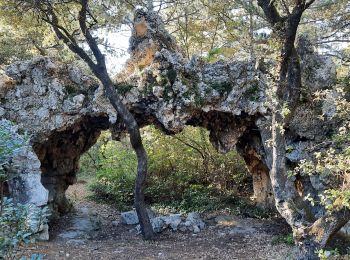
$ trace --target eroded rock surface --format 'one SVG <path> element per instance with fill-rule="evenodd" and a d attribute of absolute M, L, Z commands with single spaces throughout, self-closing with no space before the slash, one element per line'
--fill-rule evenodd
<path fill-rule="evenodd" d="M 40 162 L 37 156 L 33 151 L 32 147 L 27 142 L 26 137 L 18 132 L 18 128 L 6 119 L 0 119 L 0 129 L 1 133 L 0 146 L 1 153 L 0 156 L 0 174 L 4 173 L 7 177 L 7 188 L 3 195 L 8 196 L 10 195 L 16 203 L 29 204 L 26 222 L 34 234 L 36 234 L 38 239 L 44 240 L 48 240 L 49 236 L 48 231 L 48 227 L 46 223 L 38 223 L 37 218 L 33 217 L 39 215 L 42 206 L 46 206 L 48 202 L 48 190 L 42 185 L 41 176 Z"/>

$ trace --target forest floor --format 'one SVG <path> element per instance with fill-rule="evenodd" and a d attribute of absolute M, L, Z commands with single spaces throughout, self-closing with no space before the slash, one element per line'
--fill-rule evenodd
<path fill-rule="evenodd" d="M 273 243 L 277 236 L 285 236 L 290 232 L 288 226 L 280 219 L 269 219 L 265 220 L 232 216 L 224 212 L 214 212 L 204 215 L 203 219 L 207 225 L 206 229 L 196 234 L 190 232 L 184 233 L 167 230 L 157 235 L 155 241 L 149 242 L 143 241 L 141 235 L 137 233 L 134 226 L 119 224 L 120 212 L 111 206 L 90 201 L 87 197 L 88 192 L 85 184 L 80 183 L 70 187 L 67 194 L 74 203 L 75 211 L 61 218 L 57 224 L 51 227 L 50 236 L 50 241 L 27 246 L 21 249 L 19 253 L 22 257 L 37 253 L 42 254 L 44 259 L 151 259 L 251 259 L 292 259 L 293 247 L 282 243 Z"/>

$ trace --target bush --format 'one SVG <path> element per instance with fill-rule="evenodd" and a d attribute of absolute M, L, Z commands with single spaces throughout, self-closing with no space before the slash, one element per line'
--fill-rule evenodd
<path fill-rule="evenodd" d="M 224 207 L 245 179 L 249 178 L 244 163 L 235 151 L 227 154 L 220 154 L 210 144 L 208 131 L 198 128 L 188 127 L 181 133 L 174 136 L 166 136 L 153 127 L 148 127 L 143 130 L 144 144 L 149 156 L 149 177 L 145 194 L 147 202 L 159 206 L 169 206 L 177 210 L 186 211 L 205 211 Z M 124 139 L 120 142 L 112 141 L 107 133 L 104 133 L 95 146 L 90 149 L 89 154 L 84 155 L 81 161 L 81 176 L 92 179 L 90 186 L 95 198 L 99 200 L 107 200 L 123 210 L 133 205 L 134 182 L 136 177 L 137 159 L 128 141 Z"/>
<path fill-rule="evenodd" d="M 15 249 L 22 244 L 35 243 L 35 234 L 42 229 L 43 225 L 47 224 L 47 218 L 49 215 L 47 207 L 43 208 L 44 209 L 39 208 L 34 205 L 15 203 L 10 199 L 4 198 L 2 205 L 0 209 L 0 256 L 7 258 L 13 258 Z"/>
<path fill-rule="evenodd" d="M 130 146 L 126 141 L 120 142 L 111 141 L 105 132 L 102 140 L 97 144 L 98 149 L 94 148 L 94 154 L 90 154 L 90 158 L 95 157 L 95 168 L 96 176 L 89 187 L 94 193 L 95 198 L 98 200 L 106 200 L 115 204 L 119 209 L 124 209 L 133 204 L 134 183 L 135 183 L 137 167 L 137 161 L 136 156 Z M 90 174 L 94 172 L 93 169 Z"/>

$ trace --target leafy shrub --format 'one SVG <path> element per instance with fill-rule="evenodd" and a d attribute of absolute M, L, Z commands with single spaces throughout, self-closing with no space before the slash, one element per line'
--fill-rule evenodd
<path fill-rule="evenodd" d="M 174 136 L 166 136 L 153 127 L 148 127 L 143 130 L 144 144 L 149 156 L 149 175 L 146 192 L 146 200 L 153 205 L 164 206 L 169 206 L 174 209 L 184 211 L 203 211 L 216 209 L 227 206 L 229 200 L 248 176 L 245 165 L 235 151 L 227 154 L 220 154 L 213 148 L 209 141 L 209 133 L 203 129 L 188 127 L 181 133 Z M 104 133 L 98 142 L 81 160 L 81 175 L 86 179 L 89 175 L 93 180 L 90 186 L 95 198 L 99 200 L 106 200 L 111 202 L 121 209 L 131 207 L 133 202 L 134 183 L 136 176 L 137 159 L 127 139 L 120 142 L 111 141 L 107 133 Z"/>
<path fill-rule="evenodd" d="M 332 259 L 339 259 L 340 256 L 339 251 L 338 249 L 328 250 L 326 250 L 322 249 L 318 251 L 318 256 L 321 260 Z M 346 259 L 348 258 L 345 258 L 345 255 L 344 258 L 341 259 Z"/>
<path fill-rule="evenodd" d="M 114 203 L 118 208 L 123 209 L 133 204 L 134 185 L 136 176 L 137 164 L 136 156 L 130 146 L 127 142 L 118 142 L 110 141 L 105 135 L 103 140 L 97 144 L 98 150 L 94 150 L 96 154 L 92 155 L 96 158 L 95 162 L 96 178 L 90 185 L 90 189 L 94 192 L 95 198 L 99 200 L 106 200 Z"/>
<path fill-rule="evenodd" d="M 47 207 L 43 208 L 39 208 L 34 205 L 26 204 L 15 203 L 10 199 L 4 198 L 2 205 L 0 209 L 0 256 L 4 256 L 5 258 L 9 258 L 13 256 L 15 248 L 22 244 L 35 243 L 35 234 L 42 229 L 43 225 L 47 224 L 47 218 L 49 215 Z"/>

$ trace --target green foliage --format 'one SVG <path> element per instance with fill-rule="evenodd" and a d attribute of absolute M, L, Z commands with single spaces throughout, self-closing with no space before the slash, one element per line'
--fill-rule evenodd
<path fill-rule="evenodd" d="M 274 245 L 279 244 L 283 244 L 281 243 L 286 244 L 292 246 L 296 245 L 295 244 L 294 240 L 293 235 L 291 232 L 290 234 L 284 235 L 278 235 L 273 237 L 271 243 Z"/>
<path fill-rule="evenodd" d="M 90 155 L 90 159 L 94 157 L 93 167 L 96 171 L 96 180 L 90 184 L 90 188 L 94 193 L 96 199 L 106 200 L 114 203 L 118 208 L 123 209 L 133 204 L 133 197 L 134 185 L 136 177 L 137 163 L 136 156 L 130 146 L 126 141 L 120 142 L 111 141 L 105 134 L 96 146 L 93 151 L 89 151 Z M 84 162 L 90 161 L 83 157 L 82 166 L 82 172 L 87 171 L 89 168 Z"/>
<path fill-rule="evenodd" d="M 123 96 L 127 95 L 125 94 L 127 93 L 135 86 L 125 83 L 119 83 L 116 87 L 117 92 L 121 95 Z"/>
<path fill-rule="evenodd" d="M 339 251 L 338 249 L 328 250 L 322 249 L 318 251 L 318 256 L 321 260 L 332 259 L 336 259 L 340 256 Z"/>
<path fill-rule="evenodd" d="M 16 0 L 0 0 L 0 47 L 0 64 L 7 64 L 17 60 L 21 60 L 33 57 L 38 55 L 54 57 L 65 62 L 71 62 L 76 60 L 77 58 L 61 40 L 57 39 L 50 25 L 43 21 L 40 12 L 34 7 L 39 7 L 39 3 L 45 5 L 44 1 L 34 1 Z M 126 14 L 130 11 L 129 6 L 122 1 L 106 0 L 102 5 L 98 2 L 93 2 L 89 3 L 89 9 L 99 26 L 93 26 L 92 31 L 96 32 L 99 36 L 96 40 L 102 45 L 101 49 L 113 57 L 120 55 L 121 51 L 113 46 L 108 40 L 109 33 L 104 32 L 116 32 L 121 26 Z M 59 22 L 66 32 L 70 34 L 85 49 L 84 42 L 84 38 L 82 34 L 77 33 L 79 26 L 78 20 L 80 4 L 76 1 L 50 1 L 53 7 L 58 16 Z"/>
<path fill-rule="evenodd" d="M 34 205 L 26 204 L 15 203 L 10 199 L 4 198 L 0 210 L 0 255 L 8 258 L 13 257 L 15 247 L 16 248 L 22 244 L 35 243 L 35 233 L 37 233 L 43 225 L 47 224 L 47 219 L 49 215 L 47 207 L 43 208 L 39 208 Z"/>
<path fill-rule="evenodd" d="M 253 85 L 249 87 L 243 94 L 243 96 L 247 98 L 251 101 L 255 101 L 258 100 L 258 93 L 259 89 L 258 85 Z"/>
<path fill-rule="evenodd" d="M 335 133 L 329 141 L 329 145 L 327 149 L 323 149 L 314 153 L 314 160 L 302 160 L 299 166 L 295 169 L 294 174 L 300 174 L 300 173 L 311 176 L 317 174 L 327 181 L 327 186 L 325 191 L 321 194 L 319 194 L 319 200 L 317 202 L 324 206 L 328 211 L 336 211 L 345 208 L 350 209 L 350 194 L 349 190 L 350 186 L 350 131 L 350 103 L 346 98 L 346 93 L 344 90 L 344 85 L 338 85 L 336 99 L 331 100 L 335 105 L 336 110 L 334 117 L 341 123 L 337 133 Z M 320 91 L 315 94 L 315 101 L 330 101 L 326 99 L 330 96 L 328 91 Z M 315 205 L 316 201 L 307 194 L 306 198 L 304 199 L 310 201 L 311 205 Z M 319 117 L 323 120 L 323 114 Z"/>
<path fill-rule="evenodd" d="M 174 136 L 166 136 L 153 127 L 148 127 L 143 130 L 144 144 L 149 156 L 149 176 L 145 195 L 148 202 L 159 207 L 169 206 L 175 210 L 186 211 L 204 211 L 228 207 L 229 197 L 234 197 L 234 193 L 248 176 L 245 165 L 235 151 L 224 155 L 217 152 L 209 142 L 209 133 L 203 129 L 188 127 L 181 133 Z M 82 159 L 81 174 L 97 175 L 90 186 L 96 199 L 108 200 L 123 209 L 132 206 L 137 161 L 130 145 L 126 140 L 119 142 L 111 141 L 106 133 L 98 142 Z"/>
<path fill-rule="evenodd" d="M 171 196 L 177 198 L 170 201 L 168 197 L 163 200 L 157 200 L 151 205 L 160 211 L 164 211 L 165 208 L 169 212 L 175 213 L 178 212 L 190 212 L 194 211 L 199 212 L 204 212 L 222 209 L 226 208 L 230 206 L 227 202 L 228 200 L 228 194 L 221 193 L 216 189 L 210 186 L 201 185 L 197 184 L 186 184 L 190 186 L 186 186 L 184 182 L 184 190 L 182 194 L 179 194 L 175 192 L 163 189 L 164 190 L 148 190 L 149 195 L 152 196 L 153 194 L 152 192 L 158 193 L 161 191 L 165 192 L 161 197 L 166 197 L 165 195 L 171 192 Z M 232 194 L 232 198 L 234 197 Z"/>
<path fill-rule="evenodd" d="M 267 208 L 259 207 L 252 201 L 246 198 L 241 198 L 232 200 L 232 197 L 231 200 L 228 208 L 227 208 L 230 213 L 236 215 L 240 215 L 245 217 L 261 219 L 266 219 L 278 216 L 278 213 L 275 208 Z"/>
<path fill-rule="evenodd" d="M 64 86 L 64 90 L 65 92 L 68 96 L 74 96 L 79 94 L 80 90 L 79 86 L 77 85 L 71 84 L 73 85 L 68 85 Z"/>
<path fill-rule="evenodd" d="M 28 59 L 30 58 L 34 55 L 28 51 L 28 47 L 25 43 L 25 39 L 21 38 L 20 36 L 16 35 L 11 31 L 7 29 L 3 28 L 1 29 L 0 30 L 0 64 L 9 64 L 14 61 L 20 59 Z M 22 44 L 18 44 L 19 42 L 23 42 Z"/>
<path fill-rule="evenodd" d="M 211 49 L 208 53 L 206 60 L 209 62 L 210 62 L 214 61 L 216 56 L 219 54 L 220 54 L 221 50 L 221 48 L 215 48 Z"/>
<path fill-rule="evenodd" d="M 177 73 L 176 70 L 175 70 L 171 68 L 172 69 L 168 69 L 167 72 L 167 76 L 169 80 L 169 81 L 172 85 L 175 81 L 177 77 Z"/>

